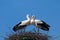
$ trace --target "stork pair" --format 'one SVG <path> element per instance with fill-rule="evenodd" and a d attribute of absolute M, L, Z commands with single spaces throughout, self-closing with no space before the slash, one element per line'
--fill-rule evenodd
<path fill-rule="evenodd" d="M 32 25 L 36 26 L 36 27 L 41 29 L 44 30 L 49 31 L 49 27 L 50 27 L 48 24 L 41 20 L 36 19 L 35 16 L 34 17 L 33 15 L 31 19 L 29 15 L 25 16 L 27 17 L 27 20 L 22 21 L 18 23 L 18 24 L 13 27 L 13 31 L 15 31 L 16 33 L 16 31 L 24 28 L 32 24 Z"/>

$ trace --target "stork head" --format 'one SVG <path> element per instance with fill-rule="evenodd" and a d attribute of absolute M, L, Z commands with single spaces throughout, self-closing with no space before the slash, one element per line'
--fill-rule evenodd
<path fill-rule="evenodd" d="M 26 16 L 29 21 L 30 19 L 30 17 L 27 13 L 27 16 Z"/>
<path fill-rule="evenodd" d="M 33 14 L 32 19 L 35 20 L 35 16 Z"/>

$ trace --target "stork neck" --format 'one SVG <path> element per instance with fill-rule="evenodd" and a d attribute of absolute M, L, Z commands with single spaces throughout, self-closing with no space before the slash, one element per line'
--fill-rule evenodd
<path fill-rule="evenodd" d="M 27 18 L 27 20 L 30 20 L 30 18 Z"/>
<path fill-rule="evenodd" d="M 30 23 L 33 24 L 34 24 L 35 20 L 33 19 L 32 18 Z"/>

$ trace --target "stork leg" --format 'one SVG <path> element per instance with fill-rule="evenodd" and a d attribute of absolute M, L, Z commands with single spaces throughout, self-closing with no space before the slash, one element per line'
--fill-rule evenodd
<path fill-rule="evenodd" d="M 24 28 L 24 34 L 26 29 L 27 28 Z"/>
<path fill-rule="evenodd" d="M 39 27 L 38 29 L 38 35 L 39 33 Z"/>

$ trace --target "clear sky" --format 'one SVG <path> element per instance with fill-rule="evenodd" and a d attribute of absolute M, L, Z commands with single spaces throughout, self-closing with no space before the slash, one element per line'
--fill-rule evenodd
<path fill-rule="evenodd" d="M 60 35 L 60 0 L 0 0 L 0 35 L 0 40 L 4 40 L 4 38 L 2 37 L 1 36 L 5 36 L 6 36 L 6 35 L 11 33 L 11 31 L 14 31 L 12 29 L 14 25 L 15 25 L 19 22 L 25 19 L 26 19 L 26 14 L 28 14 L 32 16 L 33 15 L 35 15 L 37 19 L 39 19 L 43 20 L 51 26 L 50 29 L 50 31 L 48 33 L 49 35 L 54 37 Z M 56 40 L 60 40 L 60 38 L 56 38 L 58 39 L 54 39 Z M 30 28 L 31 28 L 31 27 L 30 26 Z"/>

